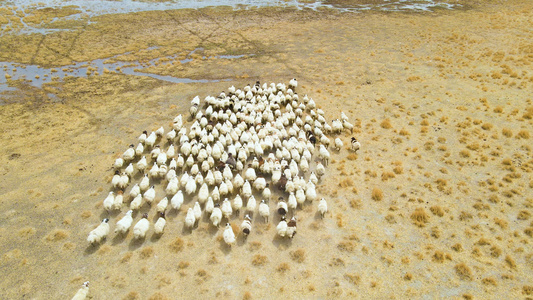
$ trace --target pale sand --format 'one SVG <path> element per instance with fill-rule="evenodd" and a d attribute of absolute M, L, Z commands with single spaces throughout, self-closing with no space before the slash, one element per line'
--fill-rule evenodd
<path fill-rule="evenodd" d="M 72 297 L 84 281 L 89 280 L 91 299 L 260 298 L 444 298 L 515 299 L 533 295 L 532 205 L 532 119 L 533 5 L 528 1 L 495 2 L 480 7 L 426 14 L 341 14 L 266 10 L 234 13 L 212 10 L 131 14 L 119 18 L 101 17 L 81 35 L 55 34 L 44 39 L 45 46 L 36 52 L 36 39 L 28 37 L 27 44 L 3 36 L 1 44 L 32 48 L 36 62 L 50 60 L 66 65 L 69 59 L 55 57 L 66 50 L 53 43 L 79 38 L 69 51 L 69 58 L 82 60 L 113 55 L 158 44 L 167 53 L 143 53 L 149 58 L 205 47 L 205 55 L 244 53 L 256 56 L 234 60 L 195 60 L 188 65 L 152 71 L 190 78 L 236 78 L 228 82 L 174 85 L 150 79 L 113 75 L 95 76 L 49 87 L 63 102 L 47 101 L 45 93 L 29 88 L 9 98 L 11 103 L 1 106 L 0 165 L 0 241 L 1 299 L 60 299 Z M 356 126 L 354 133 L 363 146 L 356 157 L 347 149 L 351 133 L 341 134 L 346 148 L 332 154 L 332 161 L 317 191 L 328 200 L 330 211 L 322 221 L 316 215 L 316 202 L 299 212 L 299 232 L 291 242 L 276 240 L 274 228 L 255 220 L 252 234 L 229 250 L 220 239 L 222 229 L 215 231 L 204 222 L 191 234 L 182 232 L 185 210 L 169 214 L 166 232 L 160 239 L 152 238 L 152 228 L 143 244 L 132 242 L 132 231 L 123 239 L 112 234 L 100 248 L 87 246 L 87 234 L 107 215 L 101 205 L 110 188 L 112 162 L 146 129 L 168 128 L 175 114 L 186 114 L 191 97 L 214 95 L 231 85 L 241 86 L 255 82 L 286 82 L 293 77 L 299 78 L 299 92 L 312 96 L 330 121 L 344 111 Z M 373 189 L 382 190 L 382 200 L 372 200 Z M 111 230 L 127 208 L 119 215 L 111 214 Z M 29 63 L 21 50 L 12 59 Z M 131 26 L 116 20 L 139 20 Z M 131 31 L 131 41 L 120 34 Z M 116 21 L 115 28 L 108 27 L 108 20 Z"/>

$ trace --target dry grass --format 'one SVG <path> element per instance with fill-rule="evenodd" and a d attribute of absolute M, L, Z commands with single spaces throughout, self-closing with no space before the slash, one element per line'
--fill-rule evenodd
<path fill-rule="evenodd" d="M 267 257 L 263 255 L 257 254 L 253 257 L 252 261 L 252 265 L 255 266 L 262 266 L 267 263 Z"/>
<path fill-rule="evenodd" d="M 338 183 L 339 187 L 344 188 L 349 187 L 354 185 L 354 183 L 352 179 L 350 178 L 346 178 L 342 180 Z"/>
<path fill-rule="evenodd" d="M 516 138 L 526 139 L 529 139 L 530 137 L 529 131 L 525 130 L 521 130 L 517 133 Z"/>
<path fill-rule="evenodd" d="M 444 209 L 443 211 L 442 207 L 438 206 L 432 206 L 431 208 L 430 206 L 430 211 L 435 215 L 440 217 L 444 216 Z"/>
<path fill-rule="evenodd" d="M 529 296 L 529 295 L 533 295 L 533 286 L 530 286 L 524 285 L 522 289 L 522 293 Z"/>
<path fill-rule="evenodd" d="M 296 262 L 300 263 L 304 262 L 305 258 L 305 250 L 301 248 L 298 249 L 289 253 L 292 260 Z"/>
<path fill-rule="evenodd" d="M 54 229 L 53 231 L 46 236 L 46 240 L 49 241 L 59 241 L 64 239 L 68 237 L 69 235 L 68 231 L 67 231 L 60 229 Z"/>
<path fill-rule="evenodd" d="M 490 285 L 495 286 L 497 285 L 496 280 L 495 278 L 491 277 L 487 277 L 482 279 L 482 283 L 485 285 Z"/>
<path fill-rule="evenodd" d="M 175 253 L 177 253 L 183 250 L 184 246 L 184 242 L 181 238 L 177 237 L 179 238 L 174 239 L 169 245 L 171 251 Z"/>
<path fill-rule="evenodd" d="M 394 167 L 393 171 L 394 173 L 399 175 L 402 174 L 403 174 L 403 167 L 401 166 L 397 166 L 395 167 Z"/>
<path fill-rule="evenodd" d="M 527 220 L 529 219 L 531 215 L 528 211 L 524 210 L 523 210 L 518 213 L 517 218 L 519 220 Z"/>
<path fill-rule="evenodd" d="M 153 247 L 149 246 L 145 247 L 140 251 L 140 258 L 143 259 L 147 259 L 153 256 L 154 252 L 154 251 Z"/>
<path fill-rule="evenodd" d="M 347 159 L 353 161 L 353 160 L 357 160 L 358 156 L 358 155 L 354 153 L 350 153 L 347 157 Z"/>
<path fill-rule="evenodd" d="M 516 263 L 514 259 L 509 255 L 508 254 L 505 258 L 505 261 L 508 266 L 512 269 L 516 269 Z"/>
<path fill-rule="evenodd" d="M 350 273 L 346 273 L 345 272 L 344 277 L 346 280 L 354 285 L 358 285 L 359 284 L 361 279 L 359 275 Z"/>
<path fill-rule="evenodd" d="M 502 133 L 504 136 L 509 138 L 513 136 L 512 130 L 511 130 L 507 128 L 503 128 L 502 131 Z"/>
<path fill-rule="evenodd" d="M 381 176 L 381 180 L 384 181 L 386 181 L 391 178 L 395 178 L 395 174 L 392 172 L 388 171 L 384 171 Z"/>
<path fill-rule="evenodd" d="M 381 189 L 377 188 L 373 188 L 371 196 L 372 199 L 376 201 L 379 201 L 383 200 L 383 193 Z"/>
<path fill-rule="evenodd" d="M 432 257 L 432 260 L 439 263 L 443 263 L 445 259 L 445 256 L 443 252 L 436 250 Z"/>
<path fill-rule="evenodd" d="M 390 119 L 387 119 L 383 120 L 380 124 L 381 127 L 385 129 L 389 129 L 393 127 L 392 126 L 390 122 Z"/>
<path fill-rule="evenodd" d="M 424 227 L 427 222 L 428 224 L 429 220 L 429 216 L 423 208 L 419 207 L 410 215 L 412 216 L 410 216 L 414 224 L 419 227 Z"/>
<path fill-rule="evenodd" d="M 362 204 L 362 201 L 359 199 L 351 199 L 349 202 L 351 208 L 356 209 L 357 209 L 361 208 Z"/>
<path fill-rule="evenodd" d="M 463 280 L 472 280 L 472 273 L 471 269 L 467 265 L 463 263 L 458 263 L 460 264 L 456 264 L 454 268 L 458 276 Z"/>
<path fill-rule="evenodd" d="M 282 262 L 284 263 L 281 263 L 276 267 L 276 271 L 280 273 L 284 273 L 290 270 L 290 265 L 288 263 Z"/>

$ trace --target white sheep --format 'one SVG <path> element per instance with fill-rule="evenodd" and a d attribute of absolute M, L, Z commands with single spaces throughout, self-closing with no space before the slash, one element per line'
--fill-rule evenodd
<path fill-rule="evenodd" d="M 149 228 L 149 225 L 148 216 L 145 212 L 142 217 L 135 225 L 133 229 L 134 239 L 144 239 Z"/>
<path fill-rule="evenodd" d="M 213 226 L 218 227 L 222 218 L 222 213 L 221 209 L 217 206 L 216 205 L 213 209 L 213 210 L 210 217 L 210 221 L 212 222 Z"/>
<path fill-rule="evenodd" d="M 196 222 L 196 220 L 193 209 L 189 207 L 185 218 L 185 223 L 186 227 L 192 229 Z"/>
<path fill-rule="evenodd" d="M 235 233 L 234 233 L 231 225 L 229 224 L 231 223 L 226 223 L 226 227 L 223 233 L 223 237 L 226 244 L 230 246 L 235 243 L 236 239 L 235 238 Z"/>
<path fill-rule="evenodd" d="M 248 199 L 246 209 L 246 211 L 253 215 L 254 212 L 256 208 L 257 204 L 254 196 L 252 194 Z"/>
<path fill-rule="evenodd" d="M 250 219 L 249 215 L 246 215 L 242 223 L 241 224 L 241 230 L 245 237 L 248 236 L 251 231 L 252 226 L 251 221 L 251 217 Z"/>
<path fill-rule="evenodd" d="M 265 222 L 268 223 L 268 221 L 270 213 L 268 204 L 266 203 L 264 199 L 262 199 L 258 209 L 260 216 L 264 218 Z"/>
<path fill-rule="evenodd" d="M 155 186 L 151 186 L 143 195 L 143 198 L 150 206 L 155 198 L 156 194 L 155 190 Z"/>
<path fill-rule="evenodd" d="M 124 152 L 122 157 L 126 163 L 134 159 L 135 155 L 135 151 L 134 147 L 136 147 L 132 144 L 131 144 L 128 149 Z"/>
<path fill-rule="evenodd" d="M 198 194 L 198 201 L 200 204 L 204 204 L 207 200 L 209 196 L 209 189 L 207 184 L 205 182 L 200 188 Z"/>
<path fill-rule="evenodd" d="M 246 180 L 243 185 L 242 189 L 242 193 L 241 193 L 244 198 L 247 199 L 252 195 L 252 189 L 250 184 L 248 180 Z"/>
<path fill-rule="evenodd" d="M 142 204 L 142 200 L 143 198 L 141 194 L 139 194 L 131 201 L 130 205 L 130 209 L 132 210 L 136 210 L 140 209 L 140 208 Z"/>
<path fill-rule="evenodd" d="M 114 232 L 117 234 L 123 234 L 127 232 L 131 226 L 133 221 L 132 214 L 133 210 L 129 210 L 123 218 L 122 218 L 116 223 L 115 230 Z"/>
<path fill-rule="evenodd" d="M 277 211 L 279 215 L 285 216 L 288 211 L 288 207 L 286 202 L 284 201 L 283 197 L 279 197 L 277 207 Z"/>
<path fill-rule="evenodd" d="M 195 223 L 199 222 L 200 219 L 202 215 L 202 211 L 199 202 L 195 202 L 193 209 L 193 211 L 195 219 Z"/>
<path fill-rule="evenodd" d="M 326 200 L 323 197 L 319 202 L 318 206 L 318 210 L 321 215 L 322 218 L 324 218 L 325 213 L 328 211 L 327 204 Z"/>
<path fill-rule="evenodd" d="M 112 207 L 113 210 L 120 210 L 122 206 L 123 202 L 123 191 L 119 190 L 116 195 L 113 202 Z"/>
<path fill-rule="evenodd" d="M 106 218 L 102 220 L 102 221 L 98 226 L 90 232 L 87 241 L 92 244 L 98 244 L 106 238 L 109 233 L 109 226 L 108 221 L 110 220 Z"/>
<path fill-rule="evenodd" d="M 154 225 L 154 233 L 157 235 L 162 235 L 165 227 L 166 225 L 165 213 L 164 212 L 160 212 L 160 216 Z"/>
<path fill-rule="evenodd" d="M 277 234 L 281 237 L 285 237 L 287 233 L 287 223 L 284 215 L 283 217 L 282 215 L 281 219 L 276 228 L 277 232 Z"/>
<path fill-rule="evenodd" d="M 341 139 L 340 138 L 336 138 L 335 141 L 335 148 L 337 151 L 341 151 L 339 150 L 343 147 L 343 143 Z"/>
<path fill-rule="evenodd" d="M 179 190 L 178 191 L 171 199 L 171 207 L 176 210 L 179 210 L 184 201 L 184 197 L 182 192 L 183 191 Z"/>
<path fill-rule="evenodd" d="M 141 193 L 140 188 L 138 184 L 135 184 L 132 188 L 129 193 L 130 198 L 132 199 L 136 197 Z"/>
<path fill-rule="evenodd" d="M 139 184 L 140 191 L 144 192 L 145 191 L 150 187 L 150 180 L 147 174 L 145 174 L 143 178 Z"/>
<path fill-rule="evenodd" d="M 165 211 L 168 205 L 168 201 L 169 202 L 167 197 L 164 197 L 164 198 L 160 200 L 156 207 L 157 212 L 160 213 Z"/>
<path fill-rule="evenodd" d="M 113 209 L 114 197 L 114 192 L 109 192 L 108 196 L 104 199 L 103 204 L 104 209 L 108 211 L 112 210 Z"/>
<path fill-rule="evenodd" d="M 294 215 L 288 223 L 287 222 L 287 227 L 286 236 L 287 236 L 292 239 L 296 233 L 296 219 Z"/>
<path fill-rule="evenodd" d="M 196 187 L 197 189 L 196 183 L 193 177 L 189 177 L 187 182 L 185 186 L 185 190 L 188 195 L 191 195 L 196 192 Z"/>
<path fill-rule="evenodd" d="M 357 152 L 359 150 L 361 146 L 359 142 L 353 137 L 351 139 L 352 150 L 355 152 Z"/>
<path fill-rule="evenodd" d="M 79 289 L 78 290 L 72 299 L 73 300 L 85 300 L 89 292 L 89 281 L 85 281 L 87 282 L 84 282 L 81 288 Z"/>
<path fill-rule="evenodd" d="M 221 209 L 223 216 L 229 220 L 230 217 L 233 212 L 232 207 L 230 201 L 226 198 L 222 203 Z"/>

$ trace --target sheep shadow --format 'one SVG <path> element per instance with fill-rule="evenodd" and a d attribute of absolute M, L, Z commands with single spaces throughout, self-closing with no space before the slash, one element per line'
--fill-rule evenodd
<path fill-rule="evenodd" d="M 114 246 L 116 245 L 124 242 L 128 234 L 128 232 L 124 233 L 122 233 L 116 234 L 112 240 L 112 245 Z"/>
<path fill-rule="evenodd" d="M 272 240 L 272 244 L 277 248 L 289 248 L 292 244 L 292 239 L 287 237 L 281 237 L 277 234 L 276 233 L 274 237 Z"/>
<path fill-rule="evenodd" d="M 85 255 L 91 255 L 93 254 L 100 248 L 101 244 L 89 244 L 84 251 Z"/>
<path fill-rule="evenodd" d="M 219 249 L 226 255 L 228 255 L 231 251 L 232 250 L 232 246 L 228 245 L 224 240 L 225 239 L 221 238 L 219 243 L 220 243 Z"/>
<path fill-rule="evenodd" d="M 144 243 L 146 238 L 142 238 L 138 239 L 132 238 L 128 246 L 129 250 L 132 251 L 139 249 Z"/>

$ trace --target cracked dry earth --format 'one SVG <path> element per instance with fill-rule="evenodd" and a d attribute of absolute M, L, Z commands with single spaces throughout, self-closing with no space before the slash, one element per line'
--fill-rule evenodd
<path fill-rule="evenodd" d="M 3 34 L 0 38 L 0 60 L 58 68 L 77 62 L 111 57 L 138 65 L 145 72 L 181 78 L 223 80 L 207 83 L 174 84 L 146 77 L 128 76 L 115 69 L 80 77 L 57 78 L 39 89 L 24 81 L 8 81 L 15 90 L 2 92 L 0 150 L 0 268 L 2 275 L 0 295 L 3 299 L 55 299 L 71 297 L 86 279 L 90 281 L 90 299 L 263 298 L 482 298 L 533 298 L 533 226 L 532 159 L 533 106 L 531 102 L 533 49 L 533 7 L 529 1 L 486 1 L 455 10 L 441 10 L 430 13 L 376 13 L 342 14 L 328 10 L 314 11 L 272 8 L 233 11 L 229 7 L 95 16 L 89 22 L 73 21 L 61 25 L 70 30 L 40 35 Z M 176 114 L 186 115 L 192 97 L 214 95 L 232 85 L 241 86 L 256 82 L 286 82 L 294 76 L 299 80 L 299 91 L 312 97 L 330 120 L 345 112 L 355 126 L 354 133 L 363 146 L 356 156 L 348 148 L 351 133 L 339 134 L 345 145 L 339 152 L 332 151 L 332 160 L 316 191 L 328 200 L 330 211 L 324 220 L 316 217 L 316 202 L 299 212 L 299 232 L 291 242 L 276 240 L 274 227 L 254 220 L 254 230 L 246 240 L 228 251 L 220 242 L 221 230 L 213 233 L 205 221 L 189 235 L 182 232 L 185 210 L 169 217 L 164 236 L 131 243 L 131 233 L 123 239 L 111 235 L 99 248 L 87 245 L 87 234 L 107 215 L 101 204 L 111 187 L 112 163 L 143 130 L 169 129 Z M 174 56 L 154 66 L 142 67 L 149 59 Z M 248 54 L 245 58 L 223 59 L 214 56 Z M 190 63 L 180 63 L 196 47 Z M 118 216 L 111 216 L 112 231 Z"/>

